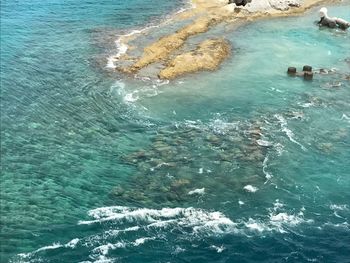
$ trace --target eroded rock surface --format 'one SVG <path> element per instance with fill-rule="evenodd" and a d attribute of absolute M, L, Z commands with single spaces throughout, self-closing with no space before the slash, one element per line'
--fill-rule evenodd
<path fill-rule="evenodd" d="M 151 64 L 167 58 L 173 51 L 177 50 L 182 47 L 186 40 L 191 36 L 206 32 L 212 26 L 221 21 L 221 19 L 217 17 L 212 16 L 210 17 L 201 17 L 190 24 L 184 27 L 173 34 L 164 37 L 160 39 L 144 49 L 144 54 L 126 71 L 132 72 L 136 72 L 141 69 Z"/>
<path fill-rule="evenodd" d="M 208 71 L 215 70 L 230 53 L 230 44 L 226 40 L 222 39 L 209 39 L 199 44 L 196 50 L 182 54 L 174 58 L 159 74 L 159 78 L 164 79 L 173 79 L 181 75 L 182 75 L 199 71 L 206 70 Z"/>

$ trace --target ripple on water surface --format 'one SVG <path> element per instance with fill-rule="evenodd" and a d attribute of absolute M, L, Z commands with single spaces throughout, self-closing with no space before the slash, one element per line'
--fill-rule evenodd
<path fill-rule="evenodd" d="M 86 59 L 108 53 L 93 44 L 92 30 L 83 30 L 70 41 L 66 41 L 75 25 L 68 23 L 59 28 L 68 35 L 46 34 L 52 42 L 31 40 L 32 49 L 4 56 L 18 59 L 20 68 L 6 68 L 3 80 L 1 141 L 2 161 L 1 206 L 3 227 L 1 234 L 7 242 L 1 252 L 6 258 L 11 256 L 14 262 L 133 262 L 186 261 L 235 262 L 270 261 L 305 262 L 342 262 L 347 260 L 350 249 L 349 199 L 350 86 L 348 81 L 350 49 L 349 32 L 319 30 L 312 22 L 317 19 L 313 12 L 304 17 L 261 21 L 240 28 L 233 32 L 226 28 L 223 33 L 235 46 L 233 55 L 219 71 L 188 76 L 172 82 L 161 82 L 146 78 L 128 79 L 98 70 Z M 284 72 L 289 65 L 300 67 L 305 64 L 328 69 L 309 82 L 287 77 Z M 350 20 L 349 14 L 344 7 L 333 7 L 328 11 Z"/>

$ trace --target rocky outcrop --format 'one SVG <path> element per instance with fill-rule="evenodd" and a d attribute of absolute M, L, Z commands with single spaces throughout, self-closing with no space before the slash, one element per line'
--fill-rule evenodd
<path fill-rule="evenodd" d="M 175 33 L 164 37 L 160 39 L 144 49 L 144 53 L 127 71 L 132 73 L 137 71 L 151 64 L 167 58 L 170 53 L 180 48 L 189 37 L 195 35 L 208 31 L 210 27 L 214 25 L 222 20 L 222 18 L 214 16 L 207 17 L 201 17 L 196 20 L 192 23 L 186 26 L 179 30 Z"/>
<path fill-rule="evenodd" d="M 249 3 L 243 8 L 251 12 L 271 11 L 274 10 L 282 11 L 286 11 L 293 7 L 300 7 L 301 5 L 301 0 L 254 0 Z"/>
<path fill-rule="evenodd" d="M 159 78 L 164 79 L 173 79 L 181 75 L 206 70 L 215 70 L 230 53 L 230 45 L 226 40 L 222 39 L 209 39 L 199 44 L 198 48 L 196 50 L 182 54 L 176 57 L 168 64 L 166 68 L 162 70 L 159 74 Z"/>
<path fill-rule="evenodd" d="M 228 43 L 222 40 L 209 40 L 202 43 L 198 44 L 196 50 L 192 51 L 182 51 L 182 47 L 188 42 L 189 37 L 204 33 L 216 25 L 223 22 L 233 23 L 238 21 L 251 20 L 269 16 L 286 16 L 303 12 L 307 9 L 317 4 L 324 2 L 333 2 L 338 0 L 250 0 L 230 0 L 233 4 L 228 4 L 229 0 L 193 0 L 194 7 L 174 17 L 173 19 L 184 20 L 191 19 L 189 24 L 181 28 L 175 32 L 160 38 L 148 46 L 144 48 L 142 55 L 134 59 L 132 65 L 124 66 L 116 65 L 117 70 L 127 73 L 134 74 L 151 64 L 161 62 L 165 67 L 159 74 L 159 78 L 174 78 L 180 75 L 201 70 L 214 70 L 225 58 L 229 53 L 229 47 Z M 120 40 L 122 44 L 128 47 L 128 38 Z M 215 43 L 219 46 L 216 47 L 209 43 Z M 123 62 L 121 57 L 118 57 L 119 62 Z M 179 53 L 181 53 L 174 58 L 171 57 Z"/>
<path fill-rule="evenodd" d="M 292 7 L 299 7 L 301 5 L 300 0 L 269 0 L 271 7 L 277 10 L 285 11 L 291 8 Z"/>

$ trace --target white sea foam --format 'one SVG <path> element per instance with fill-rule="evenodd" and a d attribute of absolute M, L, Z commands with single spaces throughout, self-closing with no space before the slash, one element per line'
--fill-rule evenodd
<path fill-rule="evenodd" d="M 114 259 L 110 259 L 104 256 L 100 256 L 98 259 L 93 262 L 94 263 L 114 263 L 115 261 Z M 90 260 L 89 263 L 91 263 Z"/>
<path fill-rule="evenodd" d="M 244 224 L 249 230 L 254 231 L 260 232 L 267 231 L 271 231 L 271 228 L 270 228 L 265 224 L 256 220 L 249 218 L 248 222 L 245 222 Z"/>
<path fill-rule="evenodd" d="M 331 204 L 330 207 L 331 210 L 336 210 L 340 211 L 339 210 L 341 211 L 348 210 L 348 205 L 344 204 L 345 205 L 341 205 Z"/>
<path fill-rule="evenodd" d="M 274 176 L 271 173 L 267 172 L 267 166 L 268 168 L 267 164 L 269 159 L 269 155 L 266 155 L 265 159 L 264 157 L 263 166 L 263 172 L 265 175 L 265 179 L 266 177 L 267 181 L 271 179 Z"/>
<path fill-rule="evenodd" d="M 165 86 L 163 85 L 167 85 L 171 82 L 168 80 L 162 80 L 158 79 L 156 80 L 154 85 L 156 85 L 158 87 Z"/>
<path fill-rule="evenodd" d="M 299 103 L 298 103 L 301 107 L 305 108 L 309 108 L 315 106 L 315 103 L 313 102 L 308 102 L 306 103 L 301 103 L 303 104 Z"/>
<path fill-rule="evenodd" d="M 257 142 L 257 144 L 264 147 L 269 147 L 273 145 L 271 142 L 265 140 L 259 139 L 255 141 Z"/>
<path fill-rule="evenodd" d="M 238 128 L 239 122 L 227 122 L 223 120 L 219 119 L 214 119 L 209 123 L 209 127 L 216 133 L 219 134 L 223 134 L 223 135 L 230 131 L 237 130 L 238 130 Z"/>
<path fill-rule="evenodd" d="M 113 250 L 119 248 L 124 248 L 126 246 L 125 243 L 121 242 L 120 242 L 113 244 L 109 243 L 99 246 L 93 249 L 93 252 L 102 255 L 107 255 L 109 251 L 109 250 Z"/>
<path fill-rule="evenodd" d="M 258 188 L 251 185 L 247 185 L 243 187 L 243 189 L 249 192 L 255 193 L 254 192 L 258 191 Z"/>
<path fill-rule="evenodd" d="M 120 241 L 115 243 L 109 243 L 97 246 L 92 251 L 91 258 L 95 259 L 94 263 L 95 262 L 115 262 L 114 260 L 107 258 L 108 253 L 112 250 L 121 249 L 129 247 L 137 247 L 142 245 L 146 242 L 155 239 L 155 237 L 140 237 L 142 238 L 138 238 L 133 242 Z"/>
<path fill-rule="evenodd" d="M 248 231 L 257 233 L 270 232 L 288 233 L 292 227 L 295 227 L 300 224 L 309 224 L 315 221 L 308 219 L 304 219 L 303 208 L 297 213 L 290 213 L 284 209 L 284 204 L 277 199 L 273 205 L 273 207 L 269 209 L 269 213 L 268 218 L 263 218 L 265 217 L 255 219 L 253 218 L 249 218 L 248 221 L 241 220 L 239 226 L 244 226 Z"/>
<path fill-rule="evenodd" d="M 119 37 L 115 42 L 117 50 L 117 54 L 111 56 L 107 58 L 107 63 L 106 67 L 108 68 L 115 69 L 116 67 L 115 63 L 119 60 L 122 55 L 126 54 L 127 50 L 128 50 L 128 46 L 122 42 L 122 37 Z"/>
<path fill-rule="evenodd" d="M 112 250 L 131 248 L 135 248 L 153 240 L 162 239 L 166 238 L 167 233 L 177 233 L 187 240 L 201 239 L 210 236 L 215 236 L 225 234 L 241 234 L 249 236 L 253 234 L 261 234 L 276 231 L 282 233 L 287 233 L 291 227 L 294 227 L 302 223 L 311 223 L 313 220 L 306 220 L 302 210 L 297 214 L 286 212 L 284 204 L 277 199 L 267 215 L 262 215 L 258 218 L 253 218 L 237 220 L 237 224 L 220 212 L 214 211 L 207 211 L 203 209 L 195 208 L 165 208 L 159 209 L 137 208 L 121 206 L 105 207 L 89 210 L 88 215 L 94 219 L 90 221 L 80 221 L 79 224 L 83 227 L 86 225 L 96 224 L 96 227 L 104 229 L 107 225 L 110 229 L 99 234 L 83 238 L 76 238 L 63 245 L 60 243 L 55 243 L 51 245 L 40 248 L 31 253 L 18 255 L 25 260 L 41 251 L 62 248 L 74 249 L 81 241 L 81 245 L 90 249 L 90 259 L 94 262 L 114 262 L 114 259 L 109 255 Z M 132 240 L 127 240 L 127 236 L 119 236 L 117 235 L 134 230 L 133 236 L 136 235 L 136 239 Z M 224 251 L 225 247 L 214 245 L 210 247 L 220 253 Z M 347 209 L 347 207 L 341 206 L 334 206 L 334 209 Z M 180 253 L 184 251 L 180 247 L 172 253 Z M 120 227 L 117 229 L 112 229 L 116 226 Z M 119 241 L 114 240 L 118 236 Z M 241 205 L 244 202 L 239 201 Z"/>
<path fill-rule="evenodd" d="M 150 82 L 145 85 L 132 90 L 132 89 L 127 88 L 125 83 L 121 80 L 116 81 L 111 87 L 110 90 L 111 97 L 117 95 L 122 98 L 123 102 L 130 105 L 131 104 L 137 101 L 141 98 L 152 97 L 156 96 L 163 92 L 158 88 L 161 86 L 166 85 L 169 83 L 165 81 L 161 81 L 150 79 L 152 80 L 143 80 Z"/>
<path fill-rule="evenodd" d="M 298 225 L 304 223 L 311 223 L 314 221 L 312 220 L 305 220 L 301 211 L 297 215 L 293 214 L 289 214 L 285 212 L 281 213 L 275 214 L 271 214 L 270 217 L 270 223 L 273 227 L 274 225 L 275 230 L 281 233 L 286 233 L 288 232 L 288 228 L 297 226 Z"/>
<path fill-rule="evenodd" d="M 111 90 L 112 90 L 116 89 L 119 96 L 122 97 L 124 102 L 127 103 L 131 103 L 137 101 L 139 98 L 138 94 L 138 90 L 130 92 L 127 92 L 126 90 L 126 86 L 124 82 L 120 80 L 118 80 L 111 86 Z"/>
<path fill-rule="evenodd" d="M 344 204 L 345 205 L 341 205 L 331 204 L 330 207 L 331 210 L 333 210 L 333 213 L 336 217 L 346 219 L 346 218 L 338 214 L 338 212 L 350 210 L 348 209 L 348 205 Z"/>
<path fill-rule="evenodd" d="M 205 193 L 205 188 L 199 188 L 201 189 L 196 189 L 188 192 L 188 195 L 204 195 Z"/>
<path fill-rule="evenodd" d="M 326 226 L 327 227 L 342 228 L 348 230 L 350 230 L 350 224 L 346 221 L 342 223 L 337 223 L 337 224 L 329 222 L 325 223 L 323 226 L 324 227 Z"/>
<path fill-rule="evenodd" d="M 218 246 L 212 245 L 209 247 L 215 250 L 216 250 L 217 253 L 221 253 L 226 249 L 224 245 Z"/>
<path fill-rule="evenodd" d="M 341 120 L 347 120 L 345 121 L 350 122 L 350 117 L 345 114 L 343 114 L 341 118 Z"/>
<path fill-rule="evenodd" d="M 34 253 L 46 250 L 51 250 L 63 247 L 64 246 L 59 243 L 53 243 L 52 245 L 46 246 L 43 247 L 38 249 L 39 250 L 34 251 Z"/>
<path fill-rule="evenodd" d="M 30 256 L 42 251 L 51 250 L 63 247 L 64 246 L 59 243 L 54 243 L 51 245 L 45 246 L 38 249 L 32 252 L 28 253 L 22 253 L 18 254 L 18 256 L 24 259 L 27 258 L 31 257 Z"/>
<path fill-rule="evenodd" d="M 277 152 L 278 156 L 281 156 L 283 154 L 284 150 L 284 146 L 282 144 L 278 143 L 277 142 L 274 146 Z"/>
<path fill-rule="evenodd" d="M 127 93 L 124 97 L 124 101 L 127 102 L 134 102 L 138 100 L 139 99 L 138 92 L 139 91 L 133 91 L 135 92 Z"/>
<path fill-rule="evenodd" d="M 139 246 L 145 243 L 146 241 L 153 240 L 156 238 L 154 237 L 149 238 L 151 237 L 142 237 L 144 238 L 139 238 L 134 241 L 133 244 L 135 246 Z"/>
<path fill-rule="evenodd" d="M 171 15 L 167 17 L 169 18 L 164 19 L 164 21 L 159 24 L 155 25 L 149 25 L 145 27 L 140 29 L 136 29 L 124 34 L 119 35 L 116 37 L 118 37 L 115 43 L 117 51 L 117 53 L 107 58 L 107 63 L 106 67 L 108 68 L 115 69 L 116 67 L 115 63 L 119 60 L 121 56 L 126 54 L 129 48 L 127 44 L 125 43 L 124 39 L 127 38 L 137 35 L 143 34 L 152 29 L 161 27 L 162 26 L 168 24 L 172 21 L 172 16 L 174 15 Z M 182 8 L 175 12 L 175 15 L 179 14 L 188 10 L 195 7 L 191 3 L 188 8 Z"/>
<path fill-rule="evenodd" d="M 108 68 L 115 69 L 116 67 L 115 63 L 120 59 L 120 57 L 126 54 L 128 50 L 128 46 L 124 41 L 123 42 L 124 38 L 131 37 L 135 35 L 144 33 L 148 30 L 159 27 L 160 26 L 152 25 L 139 30 L 132 30 L 131 32 L 124 34 L 120 35 L 119 34 L 117 39 L 115 42 L 117 53 L 107 58 L 107 63 L 106 67 Z"/>
<path fill-rule="evenodd" d="M 181 8 L 181 9 L 175 12 L 175 14 L 179 14 L 184 12 L 188 10 L 188 8 Z"/>
<path fill-rule="evenodd" d="M 287 212 L 271 213 L 270 214 L 270 223 L 275 229 L 276 230 L 281 233 L 286 233 L 288 228 L 290 227 L 294 227 L 302 223 L 311 223 L 314 221 L 312 220 L 308 220 L 304 219 L 304 215 L 302 211 L 301 211 L 297 214 L 288 214 Z"/>
<path fill-rule="evenodd" d="M 79 238 L 76 238 L 72 240 L 65 245 L 65 247 L 74 248 L 75 248 L 79 241 L 80 241 Z"/>
<path fill-rule="evenodd" d="M 91 258 L 93 258 L 95 263 L 106 263 L 115 262 L 114 259 L 109 259 L 107 256 L 110 250 L 114 250 L 120 248 L 124 248 L 126 247 L 126 243 L 122 242 L 118 242 L 113 244 L 112 243 L 108 243 L 103 245 L 101 245 L 93 249 L 92 252 Z"/>
<path fill-rule="evenodd" d="M 236 231 L 236 227 L 235 229 L 236 224 L 232 222 L 229 218 L 224 217 L 221 213 L 217 212 L 213 212 L 208 216 L 204 214 L 203 216 L 205 216 L 203 219 L 201 224 L 196 223 L 197 225 L 193 227 L 193 231 L 198 234 L 207 234 L 207 235 L 211 233 L 219 234 L 228 233 L 232 233 Z"/>
<path fill-rule="evenodd" d="M 50 250 L 54 250 L 60 248 L 69 248 L 74 249 L 80 240 L 77 238 L 74 239 L 65 244 L 62 244 L 57 242 L 47 246 L 42 247 L 32 252 L 28 253 L 22 253 L 18 254 L 18 256 L 24 259 L 29 257 L 40 252 Z"/>
<path fill-rule="evenodd" d="M 286 134 L 290 141 L 300 146 L 302 150 L 306 151 L 306 148 L 300 143 L 294 139 L 294 133 L 288 128 L 286 119 L 281 115 L 280 114 L 276 114 L 275 117 L 279 121 L 281 128 L 282 131 Z"/>
<path fill-rule="evenodd" d="M 162 221 L 160 220 L 153 223 L 147 225 L 146 227 L 147 229 L 156 228 L 164 228 L 164 229 L 171 226 L 171 225 L 176 224 L 177 220 L 175 219 L 172 219 L 168 220 L 162 220 Z"/>
<path fill-rule="evenodd" d="M 284 204 L 279 201 L 281 200 L 277 199 L 276 199 L 274 204 L 272 205 L 274 205 L 273 210 L 276 211 L 279 209 L 283 208 L 284 206 Z M 303 210 L 305 210 L 304 206 L 302 209 Z"/>
<path fill-rule="evenodd" d="M 175 250 L 171 253 L 175 255 L 176 255 L 181 253 L 185 251 L 186 251 L 186 249 L 179 247 L 181 246 L 176 246 Z"/>
<path fill-rule="evenodd" d="M 114 229 L 105 231 L 104 233 L 106 237 L 113 236 L 117 236 L 121 233 L 137 231 L 141 228 L 138 226 L 132 226 L 134 227 L 129 227 L 125 229 Z"/>
<path fill-rule="evenodd" d="M 303 220 L 303 219 L 299 217 L 294 215 L 290 215 L 286 213 L 278 213 L 278 214 L 270 216 L 271 222 L 273 222 L 273 224 L 286 223 L 293 225 L 296 225 L 302 222 Z"/>
<path fill-rule="evenodd" d="M 219 212 L 208 212 L 202 209 L 190 208 L 164 208 L 159 210 L 143 208 L 134 208 L 119 206 L 115 206 L 113 207 L 106 207 L 90 210 L 88 214 L 95 220 L 85 221 L 79 221 L 79 225 L 87 225 L 111 221 L 118 222 L 126 221 L 131 223 L 138 222 L 142 224 L 146 227 L 168 227 L 169 225 L 173 226 L 188 227 L 192 228 L 194 232 L 198 233 L 201 232 L 208 234 L 209 233 L 222 233 L 235 226 L 235 224 L 228 218 Z"/>

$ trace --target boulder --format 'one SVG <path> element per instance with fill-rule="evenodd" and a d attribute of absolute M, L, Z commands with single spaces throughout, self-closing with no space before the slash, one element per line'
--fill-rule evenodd
<path fill-rule="evenodd" d="M 238 6 L 244 6 L 248 3 L 249 3 L 253 0 L 229 0 L 229 4 L 232 4 L 233 3 L 237 5 Z"/>

